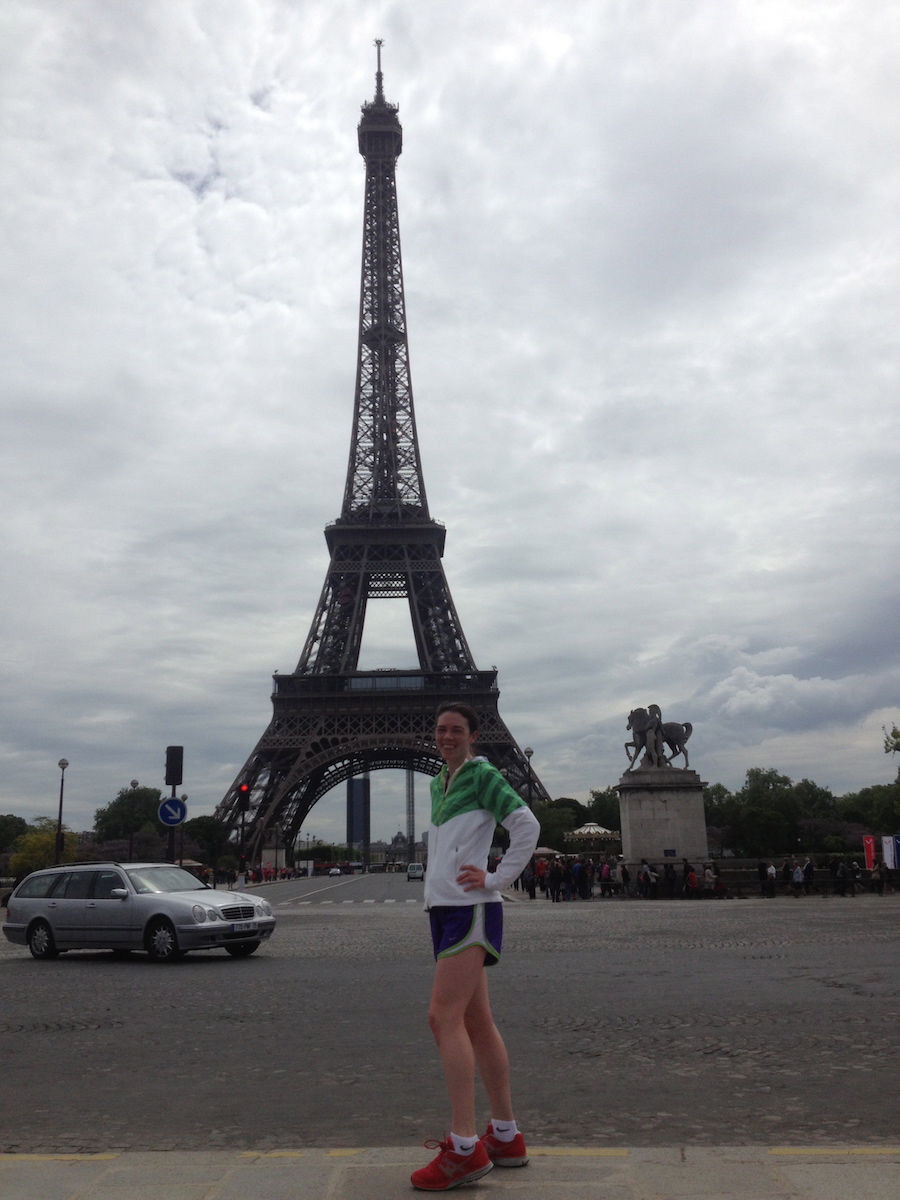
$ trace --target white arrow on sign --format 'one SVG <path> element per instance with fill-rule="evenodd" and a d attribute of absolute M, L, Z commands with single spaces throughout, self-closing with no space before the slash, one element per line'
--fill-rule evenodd
<path fill-rule="evenodd" d="M 185 820 L 187 812 L 187 807 L 183 801 L 177 799 L 163 800 L 159 805 L 158 814 L 159 820 L 164 824 L 168 826 L 175 826 L 181 824 Z"/>

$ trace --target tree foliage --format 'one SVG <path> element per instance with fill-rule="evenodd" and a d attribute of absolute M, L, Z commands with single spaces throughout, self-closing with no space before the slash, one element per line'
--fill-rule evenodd
<path fill-rule="evenodd" d="M 619 798 L 618 793 L 612 786 L 605 789 L 591 791 L 591 800 L 587 808 L 588 815 L 587 819 L 607 829 L 614 831 L 619 831 L 621 826 Z"/>
<path fill-rule="evenodd" d="M 230 830 L 228 824 L 210 815 L 203 815 L 186 821 L 183 826 L 186 839 L 190 839 L 197 846 L 200 858 L 208 864 L 216 864 L 229 849 L 234 850 L 229 840 Z"/>
<path fill-rule="evenodd" d="M 740 856 L 770 856 L 803 852 L 841 852 L 861 849 L 863 835 L 870 833 L 892 833 L 900 829 L 900 785 L 877 785 L 836 798 L 829 789 L 805 778 L 795 783 L 774 769 L 750 768 L 743 787 L 733 794 L 720 782 L 704 789 L 705 818 L 712 841 L 718 846 L 727 847 Z"/>
<path fill-rule="evenodd" d="M 31 830 L 19 836 L 13 846 L 13 851 L 10 857 L 10 869 L 15 877 L 19 879 L 32 872 L 54 865 L 56 861 L 56 824 L 46 819 L 48 827 Z M 75 861 L 79 858 L 79 841 L 77 835 L 63 828 L 64 843 L 61 861 L 65 863 Z"/>
<path fill-rule="evenodd" d="M 548 802 L 534 802 L 533 811 L 541 826 L 540 845 L 564 852 L 565 847 L 564 834 L 582 824 L 587 817 L 581 818 L 578 811 L 580 809 L 586 814 L 588 810 L 577 801 L 565 797 Z"/>
<path fill-rule="evenodd" d="M 0 853 L 9 850 L 20 836 L 28 832 L 28 824 L 24 818 L 11 814 L 0 815 Z"/>
<path fill-rule="evenodd" d="M 133 833 L 149 828 L 157 838 L 165 835 L 168 830 L 158 821 L 158 812 L 161 796 L 160 789 L 145 787 L 132 788 L 125 787 L 120 790 L 115 799 L 95 812 L 94 832 L 97 843 L 126 839 Z"/>

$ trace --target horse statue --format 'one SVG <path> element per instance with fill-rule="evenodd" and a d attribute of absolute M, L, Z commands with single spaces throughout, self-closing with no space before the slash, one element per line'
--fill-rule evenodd
<path fill-rule="evenodd" d="M 684 769 L 689 769 L 689 763 L 686 744 L 692 733 L 692 724 L 688 722 L 684 723 L 669 722 L 662 725 L 662 732 L 663 740 L 672 752 L 666 761 L 670 764 L 680 753 L 685 757 Z"/>
<path fill-rule="evenodd" d="M 647 768 L 661 768 L 671 764 L 674 758 L 681 754 L 685 757 L 685 770 L 689 765 L 686 744 L 692 732 L 692 723 L 662 722 L 661 711 L 658 705 L 651 705 L 646 709 L 638 707 L 629 713 L 626 729 L 632 733 L 632 740 L 624 744 L 629 760 L 629 771 L 634 769 L 642 752 L 644 756 L 640 765 Z M 667 745 L 671 752 L 667 759 L 665 751 Z"/>

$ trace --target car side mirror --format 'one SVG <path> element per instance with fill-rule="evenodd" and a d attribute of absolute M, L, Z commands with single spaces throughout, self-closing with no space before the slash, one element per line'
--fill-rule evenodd
<path fill-rule="evenodd" d="M 127 889 L 119 887 L 110 890 L 110 897 L 118 899 L 126 899 L 129 894 Z"/>

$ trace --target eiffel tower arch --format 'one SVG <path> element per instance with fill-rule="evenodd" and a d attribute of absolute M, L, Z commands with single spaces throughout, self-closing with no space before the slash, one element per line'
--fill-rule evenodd
<path fill-rule="evenodd" d="M 431 518 L 427 504 L 414 416 L 402 268 L 395 171 L 403 140 L 397 106 L 385 101 L 378 40 L 375 98 L 363 105 L 358 130 L 359 151 L 366 163 L 359 334 L 353 429 L 341 516 L 324 531 L 331 560 L 309 633 L 294 673 L 274 676 L 273 719 L 215 812 L 217 816 L 235 826 L 244 807 L 251 862 L 267 829 L 278 822 L 288 843 L 294 842 L 311 807 L 332 788 L 362 772 L 391 768 L 436 774 L 442 762 L 432 741 L 436 707 L 446 699 L 471 703 L 481 718 L 479 748 L 527 799 L 550 799 L 500 716 L 496 668 L 478 670 L 466 640 L 442 567 L 446 529 Z M 381 598 L 404 598 L 408 601 L 419 670 L 357 670 L 368 601 Z"/>

